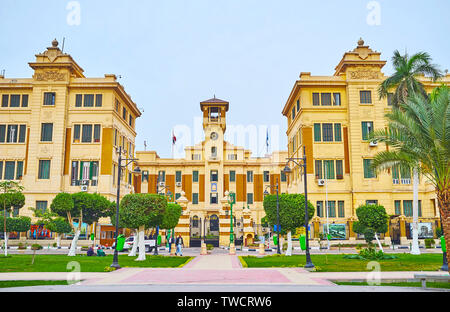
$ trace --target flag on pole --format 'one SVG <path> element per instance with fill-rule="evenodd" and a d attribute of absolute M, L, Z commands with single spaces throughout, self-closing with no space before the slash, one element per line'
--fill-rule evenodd
<path fill-rule="evenodd" d="M 176 139 L 177 141 L 175 134 L 174 136 L 174 131 L 172 134 L 172 141 L 174 146 L 176 143 Z"/>
<path fill-rule="evenodd" d="M 267 127 L 266 138 L 266 151 L 268 155 L 269 141 L 269 132 Z"/>

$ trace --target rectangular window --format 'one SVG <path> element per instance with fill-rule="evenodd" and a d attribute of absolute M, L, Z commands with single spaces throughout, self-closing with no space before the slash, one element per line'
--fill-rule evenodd
<path fill-rule="evenodd" d="M 47 209 L 48 202 L 46 201 L 36 201 L 36 209 L 39 210 L 44 213 Z"/>
<path fill-rule="evenodd" d="M 293 121 L 295 119 L 295 115 L 296 111 L 295 112 L 295 107 L 292 108 L 292 112 L 291 117 Z"/>
<path fill-rule="evenodd" d="M 230 171 L 229 174 L 229 182 L 236 182 L 236 172 L 234 171 Z"/>
<path fill-rule="evenodd" d="M 143 172 L 142 170 L 142 182 L 148 182 L 149 180 L 149 172 L 148 170 L 144 170 Z"/>
<path fill-rule="evenodd" d="M 20 107 L 20 95 L 14 95 L 14 94 L 10 96 L 10 107 Z"/>
<path fill-rule="evenodd" d="M 315 173 L 316 179 L 321 179 L 323 178 L 322 171 L 322 161 L 320 160 L 315 160 Z"/>
<path fill-rule="evenodd" d="M 316 213 L 318 217 L 323 217 L 323 201 L 317 201 L 316 206 L 317 213 L 316 211 Z"/>
<path fill-rule="evenodd" d="M 418 200 L 418 217 L 422 217 L 422 209 L 421 200 Z"/>
<path fill-rule="evenodd" d="M 362 140 L 367 141 L 369 137 L 369 133 L 370 135 L 373 131 L 373 122 L 372 122 L 364 121 L 366 122 L 362 122 Z"/>
<path fill-rule="evenodd" d="M 332 102 L 331 104 L 331 93 L 322 93 L 321 96 L 321 102 L 322 106 L 331 106 Z"/>
<path fill-rule="evenodd" d="M 336 202 L 334 201 L 328 201 L 328 216 L 333 218 L 336 217 L 336 208 L 335 206 Z"/>
<path fill-rule="evenodd" d="M 253 181 L 253 171 L 247 171 L 247 181 L 248 183 L 252 183 Z"/>
<path fill-rule="evenodd" d="M 378 200 L 366 200 L 366 205 L 378 205 Z"/>
<path fill-rule="evenodd" d="M 39 160 L 39 166 L 38 179 L 49 179 L 50 177 L 50 160 Z"/>
<path fill-rule="evenodd" d="M 78 180 L 78 166 L 79 162 L 77 161 L 72 161 L 71 176 L 71 184 L 72 186 L 76 186 L 79 185 Z"/>
<path fill-rule="evenodd" d="M 193 171 L 193 176 L 192 174 L 193 180 L 193 182 L 199 182 L 199 172 L 197 171 Z"/>
<path fill-rule="evenodd" d="M 343 179 L 343 161 L 341 160 L 336 160 L 336 179 L 340 179 L 339 180 Z"/>
<path fill-rule="evenodd" d="M 341 129 L 341 125 L 340 123 L 336 123 L 335 125 L 334 123 L 334 136 L 335 142 L 341 142 L 342 140 Z"/>
<path fill-rule="evenodd" d="M 82 107 L 82 96 L 83 98 L 82 94 L 76 94 L 75 108 L 76 107 Z"/>
<path fill-rule="evenodd" d="M 360 103 L 363 104 L 371 104 L 372 102 L 371 95 L 371 91 L 360 91 Z"/>
<path fill-rule="evenodd" d="M 329 123 L 323 123 L 322 126 L 323 138 L 323 142 L 333 142 L 333 124 Z"/>
<path fill-rule="evenodd" d="M 201 160 L 201 154 L 192 154 L 192 160 Z"/>
<path fill-rule="evenodd" d="M 218 171 L 216 170 L 211 170 L 210 173 L 210 181 L 213 182 L 218 182 Z"/>
<path fill-rule="evenodd" d="M 334 179 L 335 177 L 334 164 L 334 160 L 324 160 L 324 172 L 327 180 L 328 179 Z"/>
<path fill-rule="evenodd" d="M 115 103 L 115 110 L 118 114 L 119 113 L 120 103 L 116 98 Z"/>
<path fill-rule="evenodd" d="M 131 114 L 129 116 L 129 126 L 132 127 L 133 125 L 133 118 Z"/>
<path fill-rule="evenodd" d="M 300 101 L 298 98 L 297 103 L 297 112 L 299 112 L 300 108 Z"/>
<path fill-rule="evenodd" d="M 394 94 L 392 93 L 388 93 L 387 98 L 387 102 L 388 106 L 392 106 L 393 98 Z"/>
<path fill-rule="evenodd" d="M 264 182 L 269 182 L 270 180 L 270 175 L 269 171 L 264 171 L 263 174 L 263 178 Z"/>
<path fill-rule="evenodd" d="M 372 167 L 371 168 L 373 159 L 364 159 L 363 162 L 364 174 L 364 178 L 376 178 L 376 174 Z"/>
<path fill-rule="evenodd" d="M 0 143 L 5 143 L 6 137 L 6 125 L 0 125 Z"/>
<path fill-rule="evenodd" d="M 28 107 L 28 103 L 29 95 L 27 94 L 23 95 L 22 96 L 22 107 Z"/>
<path fill-rule="evenodd" d="M 123 119 L 126 120 L 127 115 L 127 111 L 125 107 L 123 109 Z"/>
<path fill-rule="evenodd" d="M 5 161 L 5 168 L 4 179 L 7 180 L 14 180 L 15 176 L 15 162 L 13 161 Z"/>
<path fill-rule="evenodd" d="M 182 172 L 180 171 L 176 171 L 176 177 L 175 181 L 178 182 L 182 182 Z"/>
<path fill-rule="evenodd" d="M 165 171 L 159 171 L 158 174 L 158 182 L 164 182 L 166 181 L 165 176 Z"/>
<path fill-rule="evenodd" d="M 80 141 L 80 134 L 81 126 L 79 125 L 74 125 L 74 133 L 73 142 L 75 143 L 79 143 Z"/>
<path fill-rule="evenodd" d="M 228 160 L 237 160 L 237 154 L 228 154 Z"/>
<path fill-rule="evenodd" d="M 3 178 L 3 161 L 0 161 L 0 180 L 4 179 Z"/>
<path fill-rule="evenodd" d="M 321 140 L 321 127 L 320 123 L 315 123 L 314 126 L 314 141 L 316 142 L 320 142 Z"/>
<path fill-rule="evenodd" d="M 319 106 L 320 104 L 320 94 L 318 93 L 313 93 L 313 106 Z"/>
<path fill-rule="evenodd" d="M 26 134 L 26 125 L 20 125 L 19 128 L 19 143 L 23 143 L 25 142 Z"/>
<path fill-rule="evenodd" d="M 395 211 L 395 215 L 401 215 L 401 201 L 399 200 L 395 200 L 394 203 Z"/>
<path fill-rule="evenodd" d="M 101 125 L 97 124 L 95 125 L 94 126 L 94 141 L 95 143 L 99 143 L 100 142 L 101 130 Z"/>
<path fill-rule="evenodd" d="M 84 107 L 93 107 L 94 105 L 94 95 L 92 94 L 85 94 L 84 97 Z"/>
<path fill-rule="evenodd" d="M 412 200 L 404 200 L 403 203 L 404 215 L 407 217 L 412 217 L 413 215 L 413 208 L 412 204 L 413 204 Z"/>
<path fill-rule="evenodd" d="M 210 204 L 217 204 L 218 202 L 218 194 L 216 193 L 211 193 L 210 196 Z"/>
<path fill-rule="evenodd" d="M 44 105 L 51 105 L 51 106 L 55 105 L 55 99 L 56 93 L 52 92 L 45 92 L 44 95 Z"/>
<path fill-rule="evenodd" d="M 333 93 L 333 106 L 341 106 L 341 94 L 339 93 Z"/>
<path fill-rule="evenodd" d="M 407 168 L 400 168 L 401 182 L 401 184 L 411 184 L 411 170 Z"/>
<path fill-rule="evenodd" d="M 2 107 L 8 107 L 9 105 L 9 95 L 5 94 L 6 95 L 2 95 Z"/>
<path fill-rule="evenodd" d="M 82 128 L 82 142 L 85 143 L 91 143 L 92 141 L 92 125 L 83 125 Z"/>
<path fill-rule="evenodd" d="M 287 181 L 287 177 L 285 172 L 283 171 L 281 171 L 280 176 L 281 182 L 285 182 Z"/>
<path fill-rule="evenodd" d="M 7 136 L 7 143 L 17 143 L 18 133 L 18 125 L 8 125 Z"/>
<path fill-rule="evenodd" d="M 344 218 L 345 216 L 344 201 L 338 201 L 338 217 L 340 218 Z"/>
<path fill-rule="evenodd" d="M 253 204 L 253 193 L 247 193 L 247 204 Z"/>
<path fill-rule="evenodd" d="M 16 178 L 16 180 L 18 180 L 22 179 L 23 175 L 23 161 L 17 161 Z"/>
<path fill-rule="evenodd" d="M 102 107 L 102 94 L 96 94 L 96 98 L 95 105 L 97 107 Z"/>
<path fill-rule="evenodd" d="M 53 127 L 53 123 L 43 123 L 41 126 L 41 142 L 51 142 L 52 140 Z"/>
<path fill-rule="evenodd" d="M 192 204 L 196 204 L 194 205 L 198 204 L 199 200 L 199 194 L 197 193 L 192 193 Z"/>

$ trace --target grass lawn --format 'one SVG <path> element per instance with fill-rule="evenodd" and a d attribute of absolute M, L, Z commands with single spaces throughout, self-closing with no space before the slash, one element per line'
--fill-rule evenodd
<path fill-rule="evenodd" d="M 442 254 L 423 254 L 419 255 L 401 254 L 394 254 L 399 258 L 388 260 L 382 260 L 378 261 L 381 266 L 381 271 L 437 271 L 442 265 Z M 367 269 L 367 265 L 370 261 L 366 260 L 350 259 L 344 259 L 342 255 L 311 255 L 311 260 L 319 272 L 342 272 L 373 271 Z M 304 255 L 282 256 L 273 256 L 258 257 L 254 256 L 243 256 L 242 260 L 246 263 L 249 268 L 274 267 L 303 267 L 306 263 Z"/>
<path fill-rule="evenodd" d="M 32 259 L 32 255 L 21 255 L 16 254 L 6 257 L 0 255 L 0 272 L 68 272 L 67 264 L 72 261 L 76 261 L 80 263 L 81 272 L 104 272 L 105 267 L 109 267 L 112 263 L 113 259 L 113 255 L 108 255 L 104 257 L 89 257 L 82 255 L 71 257 L 64 255 L 36 255 L 35 260 L 33 265 L 31 265 Z M 186 263 L 192 257 L 149 256 L 148 254 L 145 261 L 135 261 L 136 257 L 128 257 L 128 255 L 119 255 L 119 265 L 122 267 L 146 267 L 151 268 L 160 267 L 177 267 Z"/>
<path fill-rule="evenodd" d="M 388 286 L 409 287 L 421 287 L 421 283 L 419 282 L 396 282 L 392 283 L 382 283 L 379 285 L 374 285 L 377 286 Z M 427 288 L 441 288 L 450 289 L 450 283 L 440 282 L 427 282 Z M 340 285 L 361 286 L 369 286 L 367 282 L 340 282 L 336 281 L 335 284 Z"/>
<path fill-rule="evenodd" d="M 54 285 L 68 285 L 67 280 L 55 281 L 34 280 L 32 281 L 24 281 L 18 280 L 20 281 L 0 281 L 0 288 L 21 287 L 35 286 Z"/>

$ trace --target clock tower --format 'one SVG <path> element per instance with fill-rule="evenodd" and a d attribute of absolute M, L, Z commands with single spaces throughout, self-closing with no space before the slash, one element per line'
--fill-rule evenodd
<path fill-rule="evenodd" d="M 229 108 L 229 102 L 218 99 L 214 97 L 214 98 L 201 102 L 200 107 L 203 113 L 203 127 L 205 135 L 205 139 L 203 147 L 203 151 L 205 166 L 205 188 L 206 202 L 211 204 L 211 208 L 215 207 L 220 208 L 220 200 L 224 197 L 223 180 L 224 175 L 223 168 L 223 163 L 225 156 L 224 145 L 224 134 L 226 130 L 226 114 Z"/>

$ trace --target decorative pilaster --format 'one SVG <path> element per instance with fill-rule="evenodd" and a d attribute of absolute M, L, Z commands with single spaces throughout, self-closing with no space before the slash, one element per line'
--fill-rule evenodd
<path fill-rule="evenodd" d="M 357 219 L 355 216 L 351 216 L 350 218 L 349 216 L 347 223 L 348 221 L 349 236 L 349 240 L 352 241 L 356 240 L 356 234 L 353 230 L 353 223 L 358 220 Z"/>

